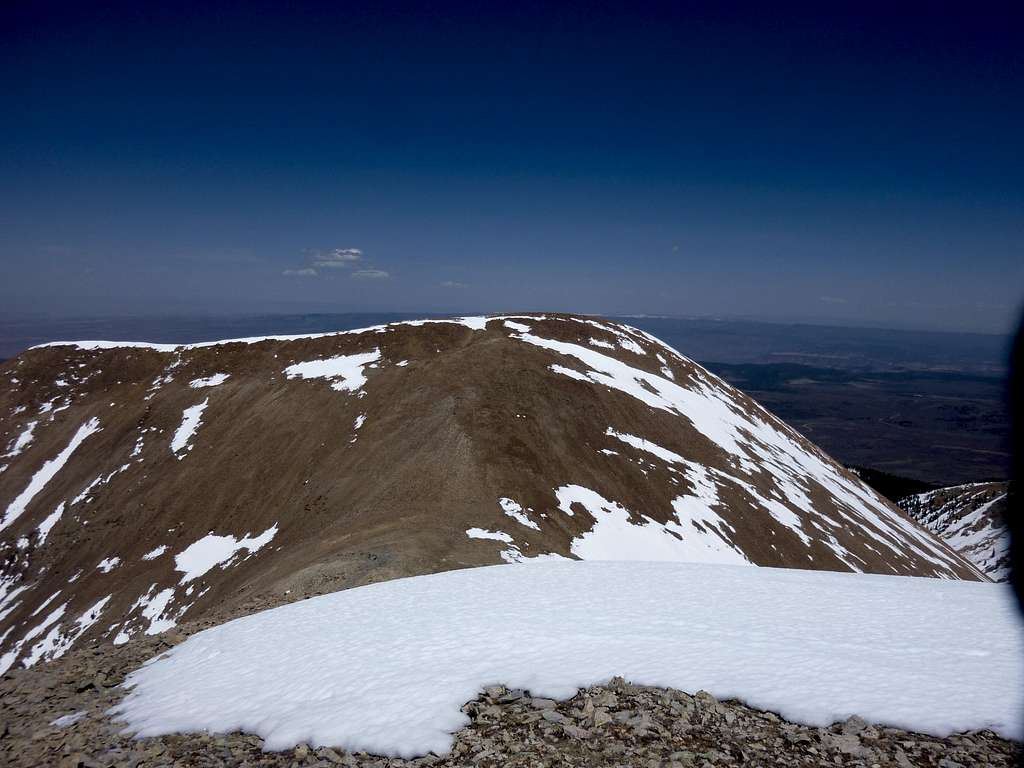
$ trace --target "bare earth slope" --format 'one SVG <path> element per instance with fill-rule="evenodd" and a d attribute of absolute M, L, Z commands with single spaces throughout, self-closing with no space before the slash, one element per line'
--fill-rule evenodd
<path fill-rule="evenodd" d="M 916 525 L 814 446 L 738 391 L 655 339 L 627 326 L 572 316 L 517 317 L 405 323 L 346 333 L 181 346 L 86 342 L 38 347 L 4 364 L 0 374 L 0 668 L 58 657 L 83 637 L 126 642 L 133 634 L 161 632 L 183 619 L 217 619 L 309 595 L 405 575 L 546 556 L 592 559 L 691 560 L 984 580 L 966 559 Z"/>
<path fill-rule="evenodd" d="M 906 497 L 898 502 L 899 506 L 920 524 L 940 537 L 974 564 L 994 581 L 1001 582 L 1008 580 L 1010 566 L 1009 533 L 1004 521 L 1007 505 L 1008 482 L 994 482 L 990 483 L 975 483 L 949 487 Z"/>

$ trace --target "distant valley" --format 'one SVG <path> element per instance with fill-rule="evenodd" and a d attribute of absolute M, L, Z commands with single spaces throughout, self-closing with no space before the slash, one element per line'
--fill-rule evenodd
<path fill-rule="evenodd" d="M 974 374 L 918 371 L 861 373 L 791 364 L 735 364 L 705 363 L 710 370 L 746 392 L 841 461 L 943 486 L 983 480 L 999 480 L 1007 478 L 1008 453 L 1005 448 L 1008 420 L 1002 378 Z"/>

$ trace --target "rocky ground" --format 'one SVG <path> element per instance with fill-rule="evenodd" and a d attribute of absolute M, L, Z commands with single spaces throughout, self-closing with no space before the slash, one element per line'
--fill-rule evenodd
<path fill-rule="evenodd" d="M 105 644 L 79 649 L 52 663 L 10 671 L 0 679 L 0 764 L 10 766 L 65 766 L 69 768 L 140 768 L 152 766 L 358 766 L 364 768 L 410 768 L 421 766 L 689 766 L 938 766 L 1014 766 L 1021 748 L 988 732 L 973 732 L 942 739 L 868 724 L 856 717 L 825 729 L 796 725 L 733 701 L 719 701 L 703 691 L 693 695 L 678 691 L 632 685 L 620 679 L 581 691 L 575 698 L 562 702 L 532 697 L 526 692 L 494 686 L 464 706 L 472 722 L 457 734 L 454 749 L 445 757 L 430 755 L 410 761 L 301 746 L 286 752 L 264 754 L 260 738 L 242 733 L 179 735 L 134 741 L 103 713 L 124 694 L 119 684 L 127 672 L 185 637 L 179 632 L 135 639 L 120 648 Z M 185 633 L 203 628 L 192 624 L 183 628 Z"/>

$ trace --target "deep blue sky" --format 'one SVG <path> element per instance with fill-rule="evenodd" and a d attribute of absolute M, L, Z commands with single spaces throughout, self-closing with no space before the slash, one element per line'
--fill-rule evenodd
<path fill-rule="evenodd" d="M 800 319 L 958 330 L 1006 331 L 1024 298 L 1024 31 L 1019 3 L 879 7 L 820 3 L 819 11 L 775 5 L 513 4 L 461 6 L 361 4 L 112 4 L 21 2 L 0 9 L 0 304 L 4 310 L 67 314 L 269 311 L 491 311 L 526 309 Z"/>

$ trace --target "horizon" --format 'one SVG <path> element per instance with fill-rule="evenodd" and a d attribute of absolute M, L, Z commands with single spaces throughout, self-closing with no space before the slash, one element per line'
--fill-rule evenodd
<path fill-rule="evenodd" d="M 924 325 L 875 323 L 868 319 L 846 321 L 822 316 L 763 316 L 736 314 L 687 314 L 630 312 L 608 313 L 580 310 L 546 309 L 446 310 L 442 309 L 393 311 L 381 308 L 351 311 L 326 308 L 312 308 L 299 306 L 291 310 L 263 311 L 216 311 L 212 308 L 202 312 L 167 311 L 159 312 L 85 313 L 12 312 L 0 310 L 0 324 L 21 321 L 40 321 L 56 323 L 85 322 L 107 322 L 118 323 L 133 320 L 193 320 L 198 322 L 235 319 L 394 315 L 417 319 L 483 316 L 562 314 L 623 320 L 634 319 L 660 319 L 697 322 L 746 323 L 762 325 L 930 334 L 939 335 L 999 337 L 1009 340 L 1013 337 L 1012 328 L 1005 331 L 991 330 L 954 330 L 930 327 Z"/>
<path fill-rule="evenodd" d="M 219 3 L 199 9 L 167 4 L 93 8 L 58 2 L 3 9 L 0 81 L 7 95 L 0 167 L 0 251 L 5 277 L 0 300 L 8 312 L 82 316 L 352 312 L 461 313 L 502 310 L 745 318 L 765 322 L 1007 334 L 1020 317 L 1024 279 L 1024 192 L 1019 147 L 1024 121 L 1015 5 L 995 3 L 971 14 L 903 7 L 718 9 L 651 4 L 634 7 L 471 9 L 466 6 L 346 8 L 310 3 L 299 14 L 272 3 Z"/>

